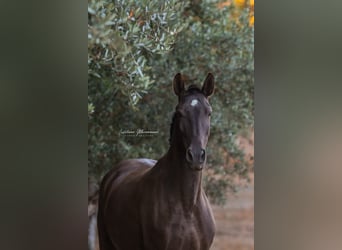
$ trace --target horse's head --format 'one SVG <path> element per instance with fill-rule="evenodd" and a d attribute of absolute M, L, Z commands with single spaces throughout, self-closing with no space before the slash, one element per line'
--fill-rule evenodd
<path fill-rule="evenodd" d="M 175 128 L 177 131 L 177 135 L 182 144 L 180 146 L 185 149 L 185 159 L 191 169 L 196 170 L 202 170 L 206 160 L 206 147 L 210 130 L 210 116 L 212 110 L 207 98 L 212 95 L 214 90 L 214 76 L 210 73 L 208 74 L 203 84 L 202 88 L 192 85 L 186 90 L 185 90 L 183 81 L 180 72 L 174 77 L 173 86 L 175 94 L 180 98 L 176 108 L 174 124 Z"/>

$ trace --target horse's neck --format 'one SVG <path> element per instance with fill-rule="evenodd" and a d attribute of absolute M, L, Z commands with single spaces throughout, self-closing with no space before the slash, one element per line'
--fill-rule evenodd
<path fill-rule="evenodd" d="M 187 211 L 191 211 L 195 205 L 199 202 L 201 191 L 202 171 L 196 171 L 192 170 L 186 165 L 185 158 L 185 152 L 183 153 L 175 146 L 171 145 L 170 149 L 164 157 L 160 159 L 159 166 L 160 178 L 159 183 L 167 190 L 168 194 L 167 199 L 175 199 L 180 201 L 182 205 Z"/>

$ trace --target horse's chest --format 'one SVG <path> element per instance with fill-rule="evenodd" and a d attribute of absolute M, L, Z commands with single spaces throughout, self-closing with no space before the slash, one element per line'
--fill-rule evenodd
<path fill-rule="evenodd" d="M 200 214 L 184 214 L 176 208 L 175 208 L 172 214 L 165 214 L 161 213 L 153 219 L 145 226 L 144 235 L 144 243 L 146 250 L 152 249 L 169 250 L 208 250 L 212 242 L 214 231 L 213 225 L 211 221 L 206 221 L 206 218 Z"/>

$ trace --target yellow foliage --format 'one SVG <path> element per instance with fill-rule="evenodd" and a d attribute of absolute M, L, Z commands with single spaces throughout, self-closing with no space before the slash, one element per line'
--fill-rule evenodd
<path fill-rule="evenodd" d="M 235 5 L 242 9 L 243 8 L 245 7 L 246 3 L 246 1 L 244 0 L 233 0 Z"/>
<path fill-rule="evenodd" d="M 250 16 L 249 25 L 252 26 L 254 25 L 254 0 L 249 0 Z"/>
<path fill-rule="evenodd" d="M 254 24 L 254 16 L 253 14 L 250 18 L 249 23 L 250 26 L 253 26 Z"/>
<path fill-rule="evenodd" d="M 227 6 L 230 6 L 232 3 L 240 9 L 242 9 L 248 7 L 250 11 L 249 25 L 252 26 L 254 25 L 254 0 L 229 0 L 222 2 L 217 5 L 218 8 L 221 9 Z M 238 15 L 237 12 L 236 15 Z"/>

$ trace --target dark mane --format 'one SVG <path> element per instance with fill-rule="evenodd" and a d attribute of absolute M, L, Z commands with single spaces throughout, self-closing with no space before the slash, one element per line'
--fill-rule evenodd
<path fill-rule="evenodd" d="M 170 134 L 169 138 L 168 142 L 169 140 L 169 145 L 171 145 L 171 141 L 173 133 L 174 126 L 176 118 L 176 113 L 173 113 L 172 119 L 170 127 Z"/>
<path fill-rule="evenodd" d="M 186 91 L 186 95 L 188 95 L 196 93 L 200 93 L 202 92 L 201 90 L 197 85 L 193 84 L 191 85 L 190 85 Z"/>

